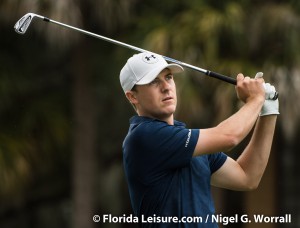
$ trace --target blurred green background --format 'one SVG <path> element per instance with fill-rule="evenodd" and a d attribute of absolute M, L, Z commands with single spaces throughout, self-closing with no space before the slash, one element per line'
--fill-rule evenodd
<path fill-rule="evenodd" d="M 264 1 L 250 0 L 231 1 L 177 0 L 100 0 L 96 1 L 86 0 L 0 0 L 0 7 L 0 161 L 0 228 L 48 228 L 136 227 L 131 224 L 111 224 L 93 223 L 92 216 L 96 214 L 128 215 L 132 213 L 122 165 L 122 142 L 127 132 L 129 118 L 135 114 L 125 97 L 119 84 L 119 73 L 128 58 L 136 52 L 38 20 L 33 22 L 26 34 L 22 36 L 14 32 L 13 26 L 25 13 L 32 12 L 155 52 L 207 69 L 235 77 L 240 72 L 253 77 L 258 70 L 264 72 L 265 80 L 274 84 L 280 94 L 280 112 L 271 156 L 266 172 L 258 189 L 252 192 L 234 192 L 225 190 L 213 189 L 217 213 L 230 216 L 236 214 L 292 215 L 292 224 L 230 224 L 231 227 L 300 227 L 299 135 L 300 131 L 300 64 L 300 0 L 268 0 Z M 204 128 L 214 126 L 237 110 L 240 106 L 233 86 L 215 79 L 211 79 L 187 69 L 182 77 L 177 78 L 179 102 L 176 118 L 187 123 L 189 128 Z M 229 155 L 236 158 L 248 139 Z"/>

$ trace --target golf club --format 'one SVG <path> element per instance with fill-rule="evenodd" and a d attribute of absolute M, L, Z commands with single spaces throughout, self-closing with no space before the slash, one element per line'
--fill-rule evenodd
<path fill-rule="evenodd" d="M 15 31 L 20 34 L 25 34 L 31 22 L 34 18 L 37 18 L 42 20 L 46 22 L 50 22 L 79 32 L 99 39 L 124 47 L 140 52 L 151 52 L 140 48 L 136 47 L 116 40 L 90 32 L 71 26 L 51 19 L 43 16 L 32 13 L 26 13 L 28 14 L 24 15 L 21 19 L 17 21 L 14 27 Z M 171 57 L 162 56 L 165 60 L 182 66 L 202 73 L 206 75 L 226 82 L 231 84 L 236 85 L 236 79 L 211 71 L 200 68 L 180 61 L 170 58 Z M 273 100 L 277 100 L 278 95 L 276 91 Z"/>

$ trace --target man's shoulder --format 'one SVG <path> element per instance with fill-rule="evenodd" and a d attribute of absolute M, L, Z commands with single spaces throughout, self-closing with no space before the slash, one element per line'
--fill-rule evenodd
<path fill-rule="evenodd" d="M 151 142 L 152 143 L 157 142 L 163 140 L 161 139 L 166 140 L 166 138 L 169 138 L 175 135 L 180 131 L 184 130 L 184 124 L 178 124 L 181 123 L 177 121 L 173 124 L 175 125 L 170 125 L 167 123 L 163 121 L 156 119 L 147 117 L 139 116 L 133 116 L 130 120 L 130 125 L 128 133 L 126 139 L 127 142 L 130 141 L 137 143 L 137 141 L 140 143 L 147 143 Z"/>

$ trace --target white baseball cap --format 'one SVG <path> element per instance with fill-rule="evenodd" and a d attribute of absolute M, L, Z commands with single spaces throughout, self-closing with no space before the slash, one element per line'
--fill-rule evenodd
<path fill-rule="evenodd" d="M 180 65 L 176 64 L 168 64 L 164 58 L 160 55 L 150 52 L 142 53 L 133 55 L 126 63 L 122 69 L 120 73 L 120 82 L 124 92 L 129 91 L 136 85 L 144 85 L 149 83 L 153 81 L 157 77 L 160 72 L 166 68 L 170 69 L 172 73 L 181 73 L 184 69 Z"/>

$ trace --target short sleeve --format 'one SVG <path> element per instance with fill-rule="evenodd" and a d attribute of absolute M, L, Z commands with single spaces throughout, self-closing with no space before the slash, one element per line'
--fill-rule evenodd
<path fill-rule="evenodd" d="M 216 153 L 208 155 L 208 157 L 211 173 L 213 173 L 219 169 L 225 162 L 227 158 L 227 155 L 222 152 L 218 152 L 220 153 Z"/>

